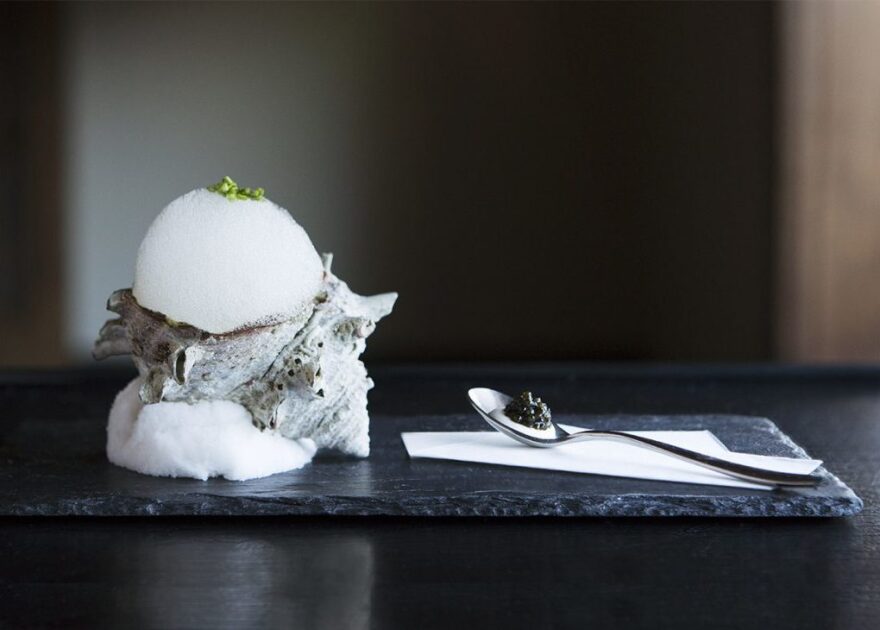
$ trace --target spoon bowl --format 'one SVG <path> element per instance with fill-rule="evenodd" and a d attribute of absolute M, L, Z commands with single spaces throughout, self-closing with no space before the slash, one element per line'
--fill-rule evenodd
<path fill-rule="evenodd" d="M 512 397 L 498 391 L 487 388 L 473 388 L 467 393 L 471 404 L 480 416 L 495 429 L 511 438 L 529 446 L 548 448 L 558 445 L 559 441 L 570 434 L 552 422 L 549 428 L 543 430 L 531 428 L 516 422 L 504 412 L 505 407 L 512 401 Z"/>

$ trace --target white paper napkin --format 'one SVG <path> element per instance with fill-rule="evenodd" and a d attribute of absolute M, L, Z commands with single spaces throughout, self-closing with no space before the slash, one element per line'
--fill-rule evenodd
<path fill-rule="evenodd" d="M 476 432 L 409 432 L 400 434 L 410 457 L 440 459 L 644 479 L 770 490 L 770 487 L 736 479 L 669 456 L 632 445 L 609 440 L 598 439 L 569 444 L 550 449 L 544 449 L 525 446 L 495 431 Z M 809 474 L 821 465 L 821 460 L 773 457 L 732 452 L 709 430 L 697 431 L 632 431 L 632 433 L 726 459 L 738 463 L 790 473 Z M 566 430 L 575 431 L 580 428 L 562 425 Z"/>

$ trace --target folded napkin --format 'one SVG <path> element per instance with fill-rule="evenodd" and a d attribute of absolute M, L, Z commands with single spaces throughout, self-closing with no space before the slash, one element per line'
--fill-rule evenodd
<path fill-rule="evenodd" d="M 740 480 L 679 459 L 632 445 L 609 440 L 597 439 L 568 444 L 549 449 L 529 447 L 495 431 L 476 432 L 409 432 L 400 434 L 410 457 L 440 459 L 644 479 L 758 489 L 772 489 L 767 486 Z M 731 452 L 710 430 L 694 431 L 631 431 L 630 433 L 650 438 L 738 463 L 789 473 L 809 474 L 821 465 L 821 460 L 774 457 Z M 579 431 L 579 427 L 560 425 L 568 431 Z"/>

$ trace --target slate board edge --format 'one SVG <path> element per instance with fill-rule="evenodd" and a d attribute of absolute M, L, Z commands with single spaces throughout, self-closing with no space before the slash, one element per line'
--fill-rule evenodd
<path fill-rule="evenodd" d="M 364 516 L 453 517 L 670 517 L 759 518 L 765 517 L 816 518 L 851 517 L 862 511 L 863 501 L 836 476 L 821 467 L 818 472 L 827 479 L 826 485 L 836 486 L 846 491 L 841 497 L 823 497 L 823 502 L 783 491 L 768 494 L 702 498 L 684 494 L 660 496 L 636 493 L 586 497 L 574 494 L 558 495 L 549 500 L 516 493 L 496 493 L 480 496 L 411 497 L 393 500 L 356 496 L 327 495 L 322 497 L 282 498 L 231 497 L 209 493 L 189 493 L 178 500 L 160 501 L 143 497 L 131 497 L 123 501 L 117 496 L 84 497 L 41 504 L 9 504 L 0 506 L 0 517 L 91 517 L 104 518 L 158 516 L 235 516 L 239 517 L 284 516 Z M 118 508 L 109 516 L 102 506 L 111 499 Z M 719 502 L 725 505 L 719 514 Z"/>
<path fill-rule="evenodd" d="M 478 502 L 472 495 L 437 498 L 416 497 L 392 502 L 372 498 L 336 496 L 296 499 L 259 499 L 255 498 L 189 495 L 182 501 L 158 501 L 133 497 L 123 505 L 115 498 L 116 511 L 110 516 L 101 508 L 104 497 L 32 505 L 8 504 L 0 515 L 6 517 L 87 517 L 108 518 L 154 516 L 235 516 L 244 518 L 267 516 L 363 516 L 454 517 L 682 517 L 741 518 L 769 517 L 820 518 L 853 516 L 862 510 L 862 501 L 855 495 L 829 500 L 820 504 L 791 495 L 770 501 L 753 496 L 702 499 L 688 495 L 657 497 L 646 495 L 587 497 L 576 495 L 560 495 L 550 500 L 514 494 L 497 493 Z M 719 514 L 719 502 L 725 505 Z"/>

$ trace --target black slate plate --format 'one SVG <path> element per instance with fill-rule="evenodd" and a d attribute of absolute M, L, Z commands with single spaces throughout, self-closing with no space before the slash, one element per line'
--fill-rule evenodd
<path fill-rule="evenodd" d="M 846 485 L 822 468 L 823 484 L 811 489 L 760 491 L 607 477 L 476 464 L 408 458 L 400 438 L 402 431 L 485 430 L 483 423 L 473 415 L 407 417 L 375 416 L 371 422 L 373 454 L 363 461 L 323 453 L 302 470 L 244 482 L 155 478 L 141 475 L 110 465 L 104 455 L 104 427 L 86 419 L 15 421 L 0 427 L 0 515 L 47 515 L 140 516 L 153 515 L 394 515 L 417 516 L 728 516 L 739 517 L 847 516 L 860 512 L 863 503 Z M 559 422 L 592 427 L 636 430 L 711 429 L 731 450 L 770 455 L 805 457 L 805 453 L 766 418 L 717 416 L 559 416 Z"/>

